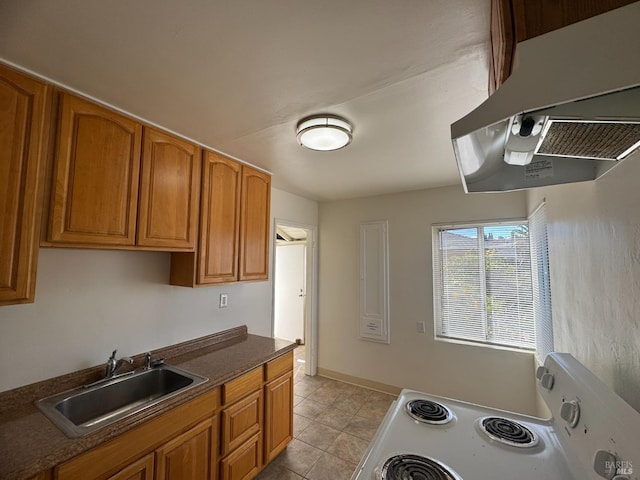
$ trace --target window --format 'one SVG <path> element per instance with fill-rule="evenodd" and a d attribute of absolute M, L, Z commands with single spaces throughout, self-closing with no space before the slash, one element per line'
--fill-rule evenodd
<path fill-rule="evenodd" d="M 529 226 L 527 221 L 516 221 L 467 225 L 433 226 L 434 246 L 433 252 L 434 268 L 434 302 L 437 338 L 459 340 L 489 345 L 504 346 L 534 351 L 536 344 L 536 333 Z"/>

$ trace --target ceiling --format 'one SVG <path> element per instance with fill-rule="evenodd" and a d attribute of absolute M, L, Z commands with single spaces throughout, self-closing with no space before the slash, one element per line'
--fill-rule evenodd
<path fill-rule="evenodd" d="M 233 0 L 143 0 L 112 2 L 101 0 L 0 0 L 0 59 L 13 64 L 272 173 L 274 187 L 322 201 L 460 184 L 450 140 L 449 126 L 487 98 L 490 0 Z M 296 141 L 295 128 L 299 119 L 315 113 L 331 113 L 344 116 L 354 124 L 354 139 L 350 146 L 334 152 L 317 152 L 304 149 Z"/>

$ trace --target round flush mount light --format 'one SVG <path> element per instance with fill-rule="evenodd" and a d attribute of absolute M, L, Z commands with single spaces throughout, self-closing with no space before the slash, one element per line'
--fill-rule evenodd
<path fill-rule="evenodd" d="M 341 117 L 333 115 L 315 115 L 305 118 L 300 121 L 297 126 L 297 138 L 299 143 L 303 146 L 310 149 L 320 151 L 330 151 L 339 149 L 348 145 L 352 139 L 352 125 L 345 119 Z"/>

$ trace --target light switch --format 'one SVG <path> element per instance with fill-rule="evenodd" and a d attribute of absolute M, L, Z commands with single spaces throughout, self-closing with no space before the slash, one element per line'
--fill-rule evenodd
<path fill-rule="evenodd" d="M 417 322 L 417 332 L 420 333 L 425 333 L 426 331 L 425 322 Z"/>
<path fill-rule="evenodd" d="M 226 308 L 228 305 L 228 294 L 224 293 L 221 293 L 219 299 L 219 308 Z"/>

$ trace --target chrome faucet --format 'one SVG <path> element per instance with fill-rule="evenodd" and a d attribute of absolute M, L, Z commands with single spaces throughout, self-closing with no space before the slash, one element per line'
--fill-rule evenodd
<path fill-rule="evenodd" d="M 114 377 L 117 373 L 117 372 L 124 362 L 131 364 L 133 364 L 133 359 L 129 357 L 123 357 L 117 360 L 115 358 L 117 350 L 114 350 L 109 358 L 107 362 L 106 367 L 105 377 L 110 378 Z"/>

